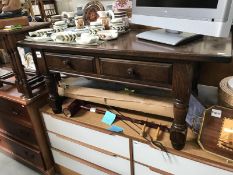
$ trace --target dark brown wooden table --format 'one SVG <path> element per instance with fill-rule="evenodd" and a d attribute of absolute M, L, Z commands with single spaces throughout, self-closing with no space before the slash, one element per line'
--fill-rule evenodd
<path fill-rule="evenodd" d="M 162 89 L 169 91 L 174 95 L 174 120 L 171 130 L 170 137 L 173 147 L 179 150 L 183 148 L 186 140 L 187 128 L 185 120 L 187 111 L 190 94 L 193 91 L 197 92 L 198 69 L 201 62 L 217 62 L 226 63 L 231 61 L 232 57 L 232 41 L 231 37 L 227 38 L 220 38 L 204 37 L 191 43 L 182 46 L 172 47 L 160 44 L 152 43 L 136 39 L 136 34 L 140 32 L 136 30 L 121 36 L 117 40 L 106 42 L 97 46 L 83 46 L 70 44 L 40 43 L 24 41 L 19 42 L 19 46 L 30 47 L 37 53 L 37 58 L 43 62 L 42 71 L 45 77 L 50 96 L 49 97 L 51 107 L 55 113 L 62 113 L 62 103 L 57 91 L 57 82 L 53 72 L 63 73 L 74 76 L 81 76 L 89 78 L 111 82 L 116 82 L 134 86 L 138 86 Z"/>
<path fill-rule="evenodd" d="M 33 97 L 32 92 L 33 88 L 34 89 L 38 87 L 31 87 L 32 83 L 36 79 L 38 79 L 38 76 L 34 77 L 31 78 L 31 82 L 27 79 L 26 74 L 25 76 L 24 68 L 21 63 L 17 49 L 16 43 L 21 40 L 25 39 L 25 36 L 28 35 L 28 32 L 33 31 L 44 28 L 49 27 L 50 23 L 46 22 L 40 22 L 36 23 L 32 22 L 31 24 L 30 22 L 30 26 L 26 26 L 19 30 L 5 31 L 7 30 L 0 30 L 0 46 L 9 54 L 12 68 L 14 73 L 10 76 L 15 76 L 16 80 L 15 83 L 18 90 L 18 91 L 23 93 L 28 98 L 29 98 Z M 3 83 L 8 84 L 12 84 L 12 82 L 10 82 L 4 79 L 1 79 L 0 82 Z M 9 79 L 9 76 L 5 77 Z"/>

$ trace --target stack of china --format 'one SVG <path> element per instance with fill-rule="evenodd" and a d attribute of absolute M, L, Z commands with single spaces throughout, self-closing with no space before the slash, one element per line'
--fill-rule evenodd
<path fill-rule="evenodd" d="M 72 42 L 73 42 L 79 37 L 80 37 L 81 34 L 76 32 L 71 32 L 71 31 L 69 32 L 60 32 L 52 34 L 51 39 L 52 37 L 52 40 L 56 42 L 60 42 L 64 43 L 62 42 L 69 42 L 67 43 Z"/>
<path fill-rule="evenodd" d="M 104 30 L 104 28 L 102 24 L 100 22 L 96 21 L 97 22 L 92 22 L 90 23 L 89 32 L 91 35 L 97 35 L 98 32 Z"/>
<path fill-rule="evenodd" d="M 69 27 L 71 27 L 75 26 L 75 21 L 74 16 L 75 18 L 75 13 L 73 12 L 62 12 L 61 16 L 62 16 L 64 21 L 66 21 L 66 22 Z"/>
<path fill-rule="evenodd" d="M 82 33 L 80 38 L 78 38 L 76 39 L 76 43 L 82 45 L 94 44 L 98 42 L 99 41 L 99 37 L 94 35 L 92 35 L 89 33 Z"/>
<path fill-rule="evenodd" d="M 126 11 L 115 11 L 114 14 L 113 18 L 112 18 L 110 26 L 112 27 L 109 27 L 113 30 L 118 30 L 119 33 L 124 33 L 128 31 L 129 29 L 129 19 L 128 19 Z"/>
<path fill-rule="evenodd" d="M 56 32 L 61 32 L 68 28 L 67 23 L 64 21 L 58 21 L 54 23 L 53 28 L 55 31 Z"/>
<path fill-rule="evenodd" d="M 47 37 L 51 35 L 53 32 L 54 34 L 54 30 L 50 28 L 46 29 L 42 29 L 31 32 L 29 32 L 29 36 L 32 37 Z"/>
<path fill-rule="evenodd" d="M 62 20 L 62 16 L 60 15 L 53 15 L 52 17 L 51 15 L 51 20 L 52 24 L 53 24 L 58 21 L 61 21 Z"/>

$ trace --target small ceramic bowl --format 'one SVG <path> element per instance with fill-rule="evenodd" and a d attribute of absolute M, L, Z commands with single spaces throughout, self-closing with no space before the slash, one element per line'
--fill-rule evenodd
<path fill-rule="evenodd" d="M 116 30 L 102 30 L 104 31 L 99 31 L 97 34 L 101 40 L 112 40 L 118 38 L 118 31 Z"/>
<path fill-rule="evenodd" d="M 101 26 L 90 26 L 89 31 L 90 34 L 93 35 L 97 35 L 98 32 L 104 30 L 104 28 L 101 24 Z"/>
<path fill-rule="evenodd" d="M 51 39 L 52 37 L 53 41 L 58 42 L 71 42 L 75 41 L 78 37 L 80 37 L 81 34 L 80 33 L 72 32 L 58 32 L 60 33 L 56 33 L 51 36 Z"/>
<path fill-rule="evenodd" d="M 99 41 L 99 37 L 98 36 L 94 36 L 88 33 L 82 33 L 81 36 L 82 37 L 76 38 L 76 43 L 79 44 L 84 45 L 96 43 Z"/>
<path fill-rule="evenodd" d="M 30 35 L 28 36 L 34 37 L 38 37 L 47 36 L 52 33 L 54 32 L 54 30 L 50 28 L 46 29 L 42 29 L 27 33 Z"/>
<path fill-rule="evenodd" d="M 122 23 L 115 23 L 117 24 L 112 24 L 110 28 L 112 30 L 117 30 L 119 34 L 124 33 L 128 30 L 127 26 L 126 26 Z"/>

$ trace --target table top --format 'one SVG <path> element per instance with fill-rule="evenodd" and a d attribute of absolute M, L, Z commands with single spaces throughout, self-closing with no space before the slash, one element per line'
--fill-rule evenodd
<path fill-rule="evenodd" d="M 5 30 L 1 29 L 0 31 L 0 35 L 5 34 L 10 34 L 23 33 L 28 31 L 37 30 L 41 28 L 49 27 L 50 23 L 51 22 L 31 22 L 30 21 L 29 26 L 23 26 L 23 28 L 19 30 Z"/>
<path fill-rule="evenodd" d="M 232 38 L 231 34 L 228 38 L 220 38 L 208 37 L 206 36 L 202 38 L 183 45 L 177 46 L 170 46 L 162 44 L 154 43 L 147 41 L 141 40 L 136 38 L 137 34 L 144 30 L 133 30 L 128 33 L 120 36 L 118 39 L 110 41 L 105 42 L 97 46 L 86 46 L 75 44 L 63 44 L 51 42 L 38 42 L 22 41 L 18 42 L 19 46 L 26 46 L 35 48 L 40 49 L 49 50 L 60 51 L 68 53 L 76 52 L 80 52 L 84 54 L 96 56 L 96 54 L 104 55 L 109 56 L 107 55 L 121 56 L 122 59 L 126 55 L 128 59 L 139 59 L 141 58 L 145 61 L 151 61 L 160 59 L 160 61 L 175 61 L 179 60 L 182 61 L 186 61 L 215 62 L 230 62 L 232 58 Z"/>

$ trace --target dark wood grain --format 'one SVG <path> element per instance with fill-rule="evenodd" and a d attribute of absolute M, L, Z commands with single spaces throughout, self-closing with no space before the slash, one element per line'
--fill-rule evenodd
<path fill-rule="evenodd" d="M 44 23 L 32 23 L 31 22 L 29 26 L 26 26 L 19 30 L 14 30 L 8 31 L 4 30 L 0 30 L 0 40 L 4 50 L 9 54 L 11 62 L 11 65 L 14 73 L 16 86 L 19 92 L 24 92 L 25 96 L 28 98 L 32 98 L 33 96 L 32 92 L 34 88 L 28 83 L 27 77 L 24 71 L 24 67 L 22 65 L 21 60 L 18 53 L 16 45 L 17 41 L 25 39 L 25 36 L 28 35 L 28 32 L 37 30 L 42 28 L 49 27 L 50 23 L 46 22 L 42 22 Z"/>
<path fill-rule="evenodd" d="M 10 101 L 2 98 L 0 98 L 0 105 L 1 103 L 0 111 L 3 115 L 4 114 L 10 118 L 21 120 L 25 122 L 30 123 L 30 118 L 28 113 L 24 105 L 19 104 L 15 102 Z"/>
<path fill-rule="evenodd" d="M 182 149 L 185 144 L 187 130 L 185 120 L 187 112 L 189 99 L 192 90 L 197 91 L 198 63 L 207 62 L 230 62 L 232 58 L 232 41 L 231 37 L 225 38 L 204 37 L 189 44 L 174 47 L 153 43 L 143 41 L 136 38 L 136 34 L 140 33 L 142 30 L 134 30 L 121 36 L 116 40 L 105 42 L 97 46 L 83 46 L 72 44 L 40 43 L 24 41 L 20 41 L 18 45 L 32 48 L 34 50 L 38 51 L 42 54 L 42 58 L 37 58 L 43 60 L 42 70 L 45 77 L 47 86 L 49 90 L 49 94 L 50 105 L 55 113 L 62 113 L 62 103 L 57 91 L 57 83 L 56 79 L 52 73 L 62 71 L 60 72 L 74 76 L 82 76 L 99 80 L 114 82 L 135 86 L 139 86 L 169 90 L 173 92 L 175 101 L 174 104 L 174 121 L 171 130 L 170 138 L 175 149 Z M 85 59 L 79 59 L 83 57 L 86 58 L 92 58 L 91 60 Z"/>
<path fill-rule="evenodd" d="M 39 108 L 43 106 L 47 103 L 47 92 L 45 91 L 39 95 L 30 100 L 22 98 L 22 94 L 18 92 L 14 86 L 4 86 L 0 90 L 0 105 L 1 103 L 0 112 L 0 135 L 4 135 L 3 144 L 0 143 L 0 150 L 4 151 L 9 155 L 27 165 L 44 174 L 49 175 L 54 175 L 52 157 L 48 146 L 43 128 L 42 122 L 40 117 Z"/>
<path fill-rule="evenodd" d="M 31 128 L 25 127 L 21 125 L 10 120 L 7 120 L 7 115 L 2 114 L 1 118 L 0 119 L 0 131 L 7 134 L 8 135 L 26 144 L 28 144 L 34 147 L 38 148 L 37 143 L 36 136 L 35 138 L 34 130 Z"/>
<path fill-rule="evenodd" d="M 8 150 L 21 157 L 27 160 L 40 168 L 43 168 L 43 160 L 42 160 L 40 152 L 34 149 L 28 148 L 30 147 L 25 146 L 18 142 L 8 137 L 3 135 L 4 134 L 0 134 L 0 147 L 1 147 Z"/>
<path fill-rule="evenodd" d="M 52 69 L 60 71 L 64 71 L 76 73 L 95 73 L 94 58 L 95 57 L 91 57 L 76 55 L 62 54 L 46 53 L 45 52 L 45 56 L 47 63 L 48 67 Z"/>
<path fill-rule="evenodd" d="M 171 64 L 163 63 L 153 63 L 134 61 L 125 60 L 117 59 L 104 58 L 100 58 L 100 70 L 102 75 L 112 77 L 110 78 L 120 79 L 118 78 L 126 79 L 126 81 L 137 81 L 141 83 L 141 84 L 145 84 L 149 83 L 154 84 L 158 83 L 163 84 L 171 84 L 172 66 Z"/>
<path fill-rule="evenodd" d="M 111 57 L 115 55 L 120 56 L 123 58 L 138 60 L 151 61 L 151 62 L 160 60 L 161 61 L 188 61 L 211 62 L 230 62 L 232 58 L 232 50 L 231 37 L 226 38 L 222 38 L 204 37 L 201 39 L 188 44 L 175 47 L 165 45 L 161 44 L 152 43 L 141 40 L 136 39 L 136 35 L 142 31 L 135 30 L 137 31 L 132 31 L 127 34 L 121 36 L 116 40 L 106 42 L 97 46 L 83 46 L 72 44 L 45 43 L 32 42 L 26 41 L 20 41 L 18 46 L 26 46 L 44 50 L 53 48 L 53 51 L 63 50 L 63 53 L 81 52 L 83 56 L 84 55 L 91 55 L 96 56 L 99 54 L 102 56 L 107 55 Z M 137 58 L 134 57 L 137 56 Z"/>

